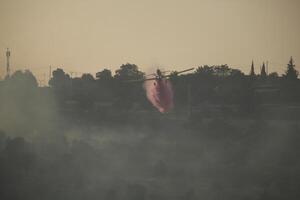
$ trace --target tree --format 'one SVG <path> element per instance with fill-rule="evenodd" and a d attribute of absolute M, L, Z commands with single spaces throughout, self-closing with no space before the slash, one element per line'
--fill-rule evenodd
<path fill-rule="evenodd" d="M 291 56 L 289 63 L 287 65 L 287 69 L 284 76 L 287 80 L 297 80 L 298 75 L 299 73 L 295 68 L 295 66 L 293 58 Z"/>
<path fill-rule="evenodd" d="M 108 81 L 112 80 L 112 74 L 110 70 L 106 69 L 105 69 L 101 71 L 96 73 L 96 78 L 99 80 L 104 81 Z"/>
<path fill-rule="evenodd" d="M 63 69 L 57 68 L 59 69 L 54 70 L 52 73 L 52 77 L 49 81 L 49 85 L 57 89 L 61 89 L 65 88 L 70 85 L 70 83 L 71 79 L 69 75 L 64 72 Z"/>
<path fill-rule="evenodd" d="M 144 77 L 144 73 L 140 71 L 139 70 L 137 65 L 128 63 L 120 66 L 120 69 L 116 70 L 115 78 L 122 81 L 127 80 L 138 80 L 143 78 Z"/>
<path fill-rule="evenodd" d="M 269 74 L 269 78 L 274 80 L 278 79 L 279 76 L 277 72 L 273 72 Z"/>
<path fill-rule="evenodd" d="M 235 73 L 240 70 L 234 70 L 230 68 L 227 64 L 223 64 L 225 65 L 219 65 L 209 66 L 205 65 L 197 68 L 196 70 L 196 74 L 203 76 L 209 76 L 224 77 L 232 75 L 233 71 Z"/>
<path fill-rule="evenodd" d="M 3 90 L 3 94 L 7 93 L 6 98 L 12 97 L 10 98 L 14 97 L 15 101 L 26 101 L 24 100 L 31 97 L 29 96 L 33 96 L 35 95 L 37 91 L 38 85 L 37 81 L 33 74 L 28 70 L 23 71 L 19 70 L 10 75 L 12 76 L 6 76 L 5 82 L 8 84 L 5 84 L 5 93 Z"/>
<path fill-rule="evenodd" d="M 231 75 L 231 71 L 233 70 L 229 68 L 227 64 L 223 65 L 217 66 L 213 66 L 214 74 L 217 76 L 223 77 Z"/>
<path fill-rule="evenodd" d="M 201 75 L 212 76 L 214 73 L 213 67 L 207 66 L 209 65 L 205 65 L 203 66 L 199 66 L 196 70 L 196 74 Z"/>
<path fill-rule="evenodd" d="M 83 80 L 81 81 L 87 82 L 91 82 L 95 80 L 93 76 L 92 75 L 88 73 L 84 73 L 81 78 Z"/>
<path fill-rule="evenodd" d="M 298 79 L 298 72 L 295 68 L 295 66 L 293 58 L 291 57 L 289 62 L 287 65 L 287 69 L 284 75 L 282 76 L 288 81 L 286 81 L 283 83 L 284 87 L 284 91 L 283 92 L 286 100 L 289 101 L 299 101 L 300 99 L 299 91 L 299 84 L 295 84 L 295 80 L 296 82 Z"/>
<path fill-rule="evenodd" d="M 214 92 L 214 90 L 217 84 L 216 77 L 214 74 L 214 70 L 213 66 L 204 65 L 197 68 L 196 71 L 194 78 L 194 80 L 192 82 L 192 89 L 193 93 L 194 101 L 200 103 L 198 102 L 203 102 L 212 100 Z"/>
<path fill-rule="evenodd" d="M 73 89 L 73 79 L 71 79 L 69 75 L 64 72 L 63 69 L 58 68 L 52 72 L 52 77 L 49 81 L 49 85 L 52 87 L 56 97 L 62 105 L 66 102 L 66 100 L 70 98 L 74 92 Z"/>
<path fill-rule="evenodd" d="M 121 108 L 127 109 L 129 108 L 137 102 L 141 102 L 139 100 L 143 99 L 143 101 L 145 97 L 143 89 L 141 82 L 127 82 L 125 81 L 132 80 L 138 80 L 143 79 L 144 75 L 144 73 L 140 71 L 139 70 L 137 65 L 128 63 L 120 66 L 120 69 L 116 70 L 115 78 L 114 91 L 118 96 L 117 103 L 120 107 Z"/>
<path fill-rule="evenodd" d="M 96 73 L 96 75 L 97 81 L 96 79 L 97 84 L 97 88 L 96 97 L 98 100 L 99 101 L 107 101 L 111 102 L 113 100 L 114 96 L 114 80 L 112 76 L 112 72 L 110 70 L 106 69 Z"/>
<path fill-rule="evenodd" d="M 6 81 L 8 81 L 10 85 L 15 85 L 17 87 L 23 87 L 32 88 L 36 88 L 38 85 L 37 81 L 33 74 L 28 70 L 23 71 L 19 70 L 8 77 L 6 77 Z"/>
<path fill-rule="evenodd" d="M 242 70 L 236 69 L 231 69 L 230 73 L 230 77 L 239 78 L 243 77 L 245 75 L 240 71 Z"/>
<path fill-rule="evenodd" d="M 266 69 L 265 68 L 265 64 L 264 61 L 261 69 L 261 75 L 260 73 L 261 77 L 262 78 L 266 78 L 267 76 Z"/>
<path fill-rule="evenodd" d="M 253 61 L 252 61 L 250 73 L 250 75 L 249 73 L 250 77 L 253 77 L 251 78 L 255 77 L 254 63 Z"/>

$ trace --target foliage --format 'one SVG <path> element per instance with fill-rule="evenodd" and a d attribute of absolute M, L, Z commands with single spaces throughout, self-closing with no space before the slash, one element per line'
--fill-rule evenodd
<path fill-rule="evenodd" d="M 292 84 L 288 82 L 284 82 L 281 76 L 274 72 L 267 75 L 264 63 L 259 77 L 254 74 L 254 64 L 251 65 L 251 73 L 246 75 L 237 69 L 230 68 L 227 64 L 210 66 L 208 65 L 199 66 L 194 73 L 182 74 L 178 74 L 177 71 L 172 71 L 169 76 L 171 82 L 174 90 L 176 108 L 180 109 L 189 106 L 197 106 L 204 103 L 209 104 L 218 104 L 223 106 L 231 104 L 240 106 L 242 110 L 252 112 L 260 103 L 264 103 L 262 95 L 274 95 L 268 103 L 276 102 L 295 101 L 300 100 L 300 96 L 295 92 L 300 86 L 297 77 L 298 73 L 293 60 L 291 57 L 286 74 L 282 76 L 287 80 L 295 80 Z M 109 69 L 104 69 L 96 74 L 96 79 L 90 74 L 84 74 L 80 77 L 72 78 L 60 68 L 53 71 L 53 75 L 49 83 L 60 105 L 64 107 L 66 102 L 74 101 L 78 103 L 80 109 L 92 109 L 97 105 L 113 104 L 115 108 L 128 110 L 134 108 L 150 108 L 143 89 L 143 81 L 145 74 L 134 64 L 127 63 L 122 65 L 116 70 L 114 76 Z M 18 71 L 6 80 L 12 85 L 17 85 L 32 88 L 37 87 L 37 83 L 35 77 L 28 71 L 22 72 Z M 282 97 L 278 98 L 276 91 L 280 91 Z"/>
<path fill-rule="evenodd" d="M 52 72 L 52 77 L 49 81 L 49 85 L 54 88 L 59 89 L 65 88 L 69 86 L 70 86 L 71 82 L 70 80 L 71 80 L 70 76 L 63 71 L 63 69 L 58 68 Z"/>
<path fill-rule="evenodd" d="M 299 73 L 295 68 L 295 66 L 293 58 L 291 56 L 289 63 L 287 65 L 287 69 L 284 75 L 284 76 L 287 80 L 291 80 L 292 81 L 297 80 L 298 75 Z"/>
<path fill-rule="evenodd" d="M 116 70 L 115 77 L 118 80 L 124 81 L 131 80 L 138 80 L 143 78 L 144 74 L 143 72 L 139 71 L 138 66 L 134 64 L 127 63 L 120 66 L 120 69 Z"/>
<path fill-rule="evenodd" d="M 99 80 L 104 81 L 108 81 L 112 80 L 113 76 L 112 78 L 112 74 L 110 70 L 106 69 L 105 69 L 97 73 L 96 74 L 96 78 Z"/>

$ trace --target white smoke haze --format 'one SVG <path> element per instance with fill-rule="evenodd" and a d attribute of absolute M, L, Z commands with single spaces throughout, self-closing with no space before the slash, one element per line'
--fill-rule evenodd
<path fill-rule="evenodd" d="M 88 199 L 124 200 L 212 199 L 264 199 L 268 198 L 273 199 L 296 199 L 300 196 L 298 189 L 300 184 L 298 175 L 300 150 L 298 146 L 300 125 L 298 121 L 270 120 L 213 119 L 207 120 L 201 120 L 194 118 L 183 120 L 179 118 L 168 118 L 168 114 L 151 115 L 147 113 L 135 113 L 127 114 L 117 113 L 121 120 L 112 119 L 101 119 L 87 120 L 81 115 L 75 116 L 61 112 L 50 90 L 46 89 L 41 93 L 37 92 L 41 88 L 15 86 L 6 86 L 1 92 L 0 132 L 0 196 L 4 199 L 54 199 L 73 200 Z"/>

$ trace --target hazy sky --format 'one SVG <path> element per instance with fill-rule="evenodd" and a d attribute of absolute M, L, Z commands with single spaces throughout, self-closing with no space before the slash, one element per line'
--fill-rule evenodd
<path fill-rule="evenodd" d="M 93 73 L 101 70 L 105 67 L 115 70 L 123 63 L 136 63 L 143 71 L 148 71 L 157 66 L 167 69 L 179 69 L 206 64 L 227 64 L 248 73 L 252 58 L 256 65 L 257 72 L 263 60 L 269 60 L 269 71 L 278 71 L 282 73 L 291 54 L 300 67 L 300 0 L 294 0 L 136 0 L 0 0 L 0 65 L 2 73 L 5 67 L 5 47 L 11 48 L 12 70 L 28 68 L 42 79 L 44 73 L 48 77 L 48 66 L 51 65 L 55 68 L 61 66 L 68 72 L 89 72 Z"/>

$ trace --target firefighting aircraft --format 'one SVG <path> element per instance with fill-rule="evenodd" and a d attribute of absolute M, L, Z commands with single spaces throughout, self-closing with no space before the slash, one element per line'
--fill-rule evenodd
<path fill-rule="evenodd" d="M 160 112 L 164 113 L 170 111 L 173 107 L 173 92 L 171 84 L 168 78 L 173 75 L 172 74 L 164 75 L 169 71 L 163 72 L 159 69 L 158 70 L 157 68 L 156 73 L 147 75 L 144 77 L 153 76 L 152 78 L 146 78 L 139 80 L 134 80 L 129 82 L 138 82 L 140 81 L 145 83 L 145 85 L 144 86 L 147 92 L 147 96 L 149 100 L 155 107 L 159 109 Z M 173 74 L 177 74 L 175 75 L 182 73 L 193 70 L 195 68 L 191 68 L 181 71 L 177 72 L 173 72 Z M 146 83 L 145 82 L 148 81 L 152 81 L 153 82 Z"/>

